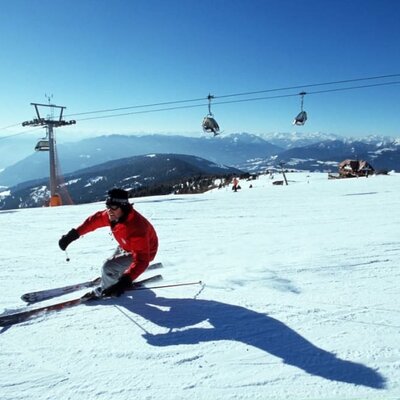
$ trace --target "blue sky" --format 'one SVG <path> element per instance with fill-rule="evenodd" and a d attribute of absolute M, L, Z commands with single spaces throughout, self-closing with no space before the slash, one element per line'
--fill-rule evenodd
<path fill-rule="evenodd" d="M 312 84 L 396 74 L 400 74 L 400 1 L 395 0 L 109 0 L 3 0 L 1 4 L 0 27 L 1 62 L 0 129 L 35 117 L 31 102 L 47 102 L 44 94 L 53 94 L 52 103 L 67 106 L 66 114 L 78 121 L 75 126 L 60 129 L 60 135 L 76 139 L 86 134 L 164 132 L 202 135 L 201 122 L 208 111 L 206 98 L 209 93 L 215 95 L 212 111 L 224 134 L 243 131 L 257 133 L 302 131 L 334 133 L 344 136 L 361 136 L 377 134 L 399 137 L 400 85 L 400 76 L 390 78 L 224 98 L 227 95 Z M 129 115 L 102 119 L 97 117 L 114 113 L 75 115 L 84 112 L 193 99 L 205 99 L 176 105 L 201 105 L 197 107 Z M 304 106 L 309 119 L 303 127 L 294 127 L 291 123 L 300 110 L 300 97 L 296 95 L 303 90 L 310 93 L 304 97 Z M 388 82 L 399 83 L 362 89 L 314 94 L 313 91 Z M 223 104 L 217 102 L 286 95 L 287 97 Z M 27 128 L 13 127 L 0 130 L 0 136 L 21 132 Z M 124 113 L 149 110 L 153 108 L 132 108 L 117 113 Z"/>

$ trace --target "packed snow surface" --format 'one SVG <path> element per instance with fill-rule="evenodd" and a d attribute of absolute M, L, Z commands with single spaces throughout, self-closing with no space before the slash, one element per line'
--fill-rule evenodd
<path fill-rule="evenodd" d="M 288 174 L 289 186 L 273 186 L 266 176 L 250 182 L 240 181 L 241 190 L 235 194 L 229 186 L 200 195 L 165 196 L 134 199 L 134 207 L 153 223 L 159 235 L 160 246 L 156 261 L 163 263 L 161 284 L 190 283 L 194 285 L 135 291 L 118 298 L 96 302 L 41 316 L 13 326 L 0 328 L 0 396 L 1 400 L 74 399 L 118 400 L 139 399 L 400 399 L 400 310 L 398 305 L 400 282 L 400 174 L 343 180 L 328 180 L 326 174 Z M 0 256 L 0 313 L 25 307 L 19 296 L 25 292 L 70 284 L 96 277 L 103 262 L 117 246 L 106 228 L 89 234 L 69 246 L 70 263 L 58 247 L 58 238 L 104 205 L 98 204 L 16 210 L 0 212 L 1 251 Z M 150 276 L 156 271 L 147 271 L 142 277 Z M 73 293 L 61 299 L 76 297 Z"/>

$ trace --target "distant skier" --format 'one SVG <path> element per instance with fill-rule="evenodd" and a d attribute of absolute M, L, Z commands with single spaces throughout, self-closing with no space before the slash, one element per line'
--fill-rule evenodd
<path fill-rule="evenodd" d="M 65 251 L 69 244 L 83 235 L 102 227 L 110 227 L 113 235 L 119 245 L 112 256 L 106 260 L 102 267 L 101 296 L 119 296 L 127 290 L 135 279 L 145 271 L 156 255 L 158 247 L 158 239 L 155 229 L 149 221 L 133 208 L 128 199 L 128 192 L 122 189 L 114 188 L 108 192 L 108 196 L 106 200 L 106 210 L 99 211 L 88 217 L 77 229 L 72 229 L 59 240 L 59 247 Z"/>
<path fill-rule="evenodd" d="M 237 192 L 238 189 L 242 189 L 241 188 L 239 184 L 239 181 L 237 177 L 236 176 L 233 180 L 232 190 L 235 192 Z"/>

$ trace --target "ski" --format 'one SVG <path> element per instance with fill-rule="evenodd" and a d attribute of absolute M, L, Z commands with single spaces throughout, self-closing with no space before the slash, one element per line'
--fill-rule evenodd
<path fill-rule="evenodd" d="M 97 286 L 101 283 L 101 279 L 99 276 L 98 278 L 88 281 L 62 287 L 33 292 L 26 293 L 21 296 L 21 300 L 25 301 L 25 302 L 30 304 L 61 296 L 70 293 L 83 289 Z"/>
<path fill-rule="evenodd" d="M 0 327 L 6 327 L 26 321 L 34 317 L 54 311 L 58 311 L 76 306 L 86 302 L 94 300 L 98 298 L 93 295 L 93 292 L 88 292 L 81 297 L 42 307 L 34 309 L 23 310 L 0 316 Z M 127 290 L 136 290 L 145 288 L 146 284 L 156 282 L 162 279 L 162 275 L 155 275 L 148 278 L 139 281 L 133 282 L 132 288 Z"/>
<path fill-rule="evenodd" d="M 100 276 L 98 278 L 84 282 L 76 284 L 69 285 L 62 287 L 26 293 L 21 296 L 21 299 L 25 302 L 31 304 L 46 300 L 53 298 L 58 297 L 77 291 L 88 288 L 95 287 L 99 285 L 101 281 Z M 155 263 L 150 265 L 146 270 L 152 270 L 160 268 L 164 265 L 160 262 L 161 263 Z"/>

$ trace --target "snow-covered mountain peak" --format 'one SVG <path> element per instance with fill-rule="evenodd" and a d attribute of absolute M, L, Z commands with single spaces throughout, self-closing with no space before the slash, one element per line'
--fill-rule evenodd
<path fill-rule="evenodd" d="M 253 144 L 257 143 L 261 143 L 265 141 L 264 138 L 263 138 L 258 135 L 251 134 L 246 132 L 241 132 L 243 133 L 234 133 L 230 134 L 227 136 L 225 136 L 225 138 L 230 139 L 234 142 L 239 143 L 239 142 L 244 143 L 249 143 Z"/>

